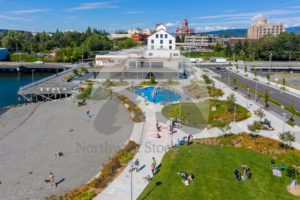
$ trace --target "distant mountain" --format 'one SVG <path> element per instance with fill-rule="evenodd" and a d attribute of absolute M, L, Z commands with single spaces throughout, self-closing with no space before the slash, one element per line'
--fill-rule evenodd
<path fill-rule="evenodd" d="M 9 30 L 5 29 L 0 29 L 0 32 L 7 32 Z"/>
<path fill-rule="evenodd" d="M 247 29 L 228 29 L 226 30 L 221 30 L 217 31 L 205 32 L 199 33 L 202 34 L 209 34 L 222 36 L 235 37 L 242 37 L 246 35 L 247 33 Z M 292 27 L 286 28 L 286 32 L 295 33 L 300 34 L 300 26 L 296 27 Z"/>

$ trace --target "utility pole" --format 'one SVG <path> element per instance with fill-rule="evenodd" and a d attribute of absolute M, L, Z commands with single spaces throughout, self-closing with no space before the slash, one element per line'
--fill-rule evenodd
<path fill-rule="evenodd" d="M 284 119 L 283 122 L 283 134 L 285 131 L 285 121 L 287 113 L 282 113 Z"/>

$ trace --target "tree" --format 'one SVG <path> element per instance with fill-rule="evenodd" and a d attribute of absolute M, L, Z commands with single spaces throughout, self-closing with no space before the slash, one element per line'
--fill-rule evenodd
<path fill-rule="evenodd" d="M 266 90 L 264 95 L 265 107 L 269 107 L 269 103 L 268 105 L 269 101 L 269 94 L 268 90 Z"/>
<path fill-rule="evenodd" d="M 291 146 L 294 141 L 295 143 L 295 135 L 290 133 L 289 131 L 287 132 L 279 133 L 279 135 L 278 135 L 280 139 L 281 140 L 282 140 L 284 144 L 288 147 L 289 147 Z"/>
<path fill-rule="evenodd" d="M 248 70 L 246 64 L 244 67 L 244 71 L 246 75 Z"/>
<path fill-rule="evenodd" d="M 234 112 L 235 108 L 236 104 L 235 106 L 236 101 L 236 97 L 235 97 L 234 93 L 232 93 L 227 97 L 228 107 L 228 111 L 232 113 Z"/>
<path fill-rule="evenodd" d="M 267 76 L 267 80 L 270 81 L 270 74 L 268 72 Z"/>
<path fill-rule="evenodd" d="M 254 75 L 256 79 L 257 76 L 257 72 L 256 67 L 254 70 Z"/>
<path fill-rule="evenodd" d="M 232 55 L 232 49 L 230 45 L 228 43 L 225 48 L 225 51 L 224 52 L 226 57 L 231 57 Z"/>
<path fill-rule="evenodd" d="M 234 89 L 237 89 L 237 79 L 234 77 L 232 80 L 232 84 Z"/>
<path fill-rule="evenodd" d="M 217 52 L 221 52 L 222 51 L 222 47 L 220 43 L 218 42 L 217 42 L 214 48 L 214 51 Z"/>
<path fill-rule="evenodd" d="M 265 118 L 265 114 L 264 111 L 260 108 L 254 112 L 256 116 L 257 115 L 260 119 L 261 121 L 264 116 Z"/>
<path fill-rule="evenodd" d="M 290 111 L 292 114 L 290 118 L 290 121 L 293 122 L 295 121 L 294 117 L 297 111 L 296 110 L 294 103 L 294 101 L 292 101 L 290 107 Z"/>
<path fill-rule="evenodd" d="M 282 85 L 285 86 L 286 84 L 286 79 L 284 77 L 282 80 Z"/>

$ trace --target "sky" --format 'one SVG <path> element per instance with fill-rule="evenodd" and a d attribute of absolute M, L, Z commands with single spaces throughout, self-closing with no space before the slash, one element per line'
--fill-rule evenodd
<path fill-rule="evenodd" d="M 266 17 L 270 22 L 283 22 L 286 27 L 296 26 L 300 26 L 300 0 L 212 0 L 208 1 L 200 0 L 105 0 L 21 0 L 0 0 L 0 29 L 10 29 L 31 31 L 35 32 L 46 31 L 54 31 L 58 29 L 64 31 L 70 30 L 79 31 L 84 31 L 88 26 L 99 29 L 104 29 L 112 33 L 116 30 L 121 29 L 126 30 L 137 27 L 154 29 L 156 23 L 163 23 L 168 27 L 170 32 L 174 32 L 176 27 L 181 26 L 182 21 L 185 17 L 189 20 L 189 25 L 198 32 L 239 28 L 246 28 L 252 23 L 255 18 L 262 16 Z"/>

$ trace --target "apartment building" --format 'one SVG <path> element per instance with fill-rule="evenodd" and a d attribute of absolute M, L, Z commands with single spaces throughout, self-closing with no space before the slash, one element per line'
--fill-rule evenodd
<path fill-rule="evenodd" d="M 284 25 L 283 23 L 269 23 L 266 18 L 259 18 L 255 20 L 254 24 L 251 25 L 248 29 L 247 38 L 250 39 L 259 39 L 268 34 L 272 34 L 272 35 L 276 36 L 283 32 L 285 32 Z"/>

